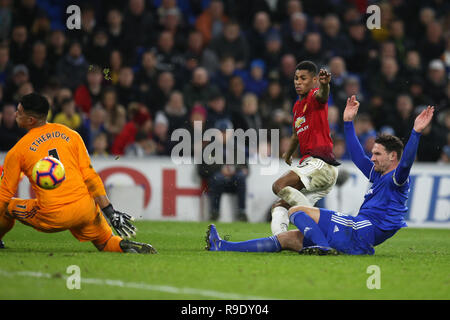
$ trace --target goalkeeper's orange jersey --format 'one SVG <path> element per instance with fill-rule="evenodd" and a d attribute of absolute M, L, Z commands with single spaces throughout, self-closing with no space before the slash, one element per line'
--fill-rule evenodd
<path fill-rule="evenodd" d="M 3 176 L 0 185 L 0 203 L 8 203 L 16 192 L 22 171 L 27 176 L 35 192 L 38 204 L 42 211 L 53 211 L 67 204 L 75 202 L 86 196 L 95 196 L 106 195 L 103 183 L 91 165 L 89 156 L 83 141 L 78 133 L 63 125 L 54 123 L 48 123 L 42 126 L 32 129 L 16 143 L 14 147 L 7 153 L 3 166 Z M 46 190 L 37 186 L 31 178 L 33 168 L 37 161 L 49 155 L 59 159 L 64 166 L 66 178 L 58 188 L 51 190 Z"/>

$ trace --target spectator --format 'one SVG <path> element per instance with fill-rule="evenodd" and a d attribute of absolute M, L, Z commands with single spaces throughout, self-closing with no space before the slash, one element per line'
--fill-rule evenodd
<path fill-rule="evenodd" d="M 339 109 L 339 108 L 334 105 L 329 105 L 328 108 L 328 121 L 330 129 L 330 132 L 332 136 L 341 135 L 343 135 L 343 128 L 341 125 L 341 120 L 340 122 L 341 117 L 340 115 L 342 114 Z"/>
<path fill-rule="evenodd" d="M 184 103 L 183 96 L 180 91 L 173 91 L 171 94 L 162 114 L 166 117 L 168 126 L 168 136 L 170 136 L 175 129 L 186 127 L 188 120 L 188 111 Z M 157 120 L 155 117 L 155 130 L 156 128 L 156 124 Z"/>
<path fill-rule="evenodd" d="M 308 22 L 307 17 L 304 13 L 296 12 L 291 15 L 289 19 L 290 23 L 284 30 L 283 38 L 283 42 L 285 45 L 287 52 L 295 55 L 299 53 L 303 49 L 304 43 L 304 39 L 307 34 L 307 26 Z"/>
<path fill-rule="evenodd" d="M 169 156 L 171 152 L 171 144 L 169 130 L 169 121 L 167 117 L 164 112 L 160 111 L 155 116 L 153 135 L 153 139 L 155 143 L 156 149 L 156 154 L 163 156 Z"/>
<path fill-rule="evenodd" d="M 214 127 L 216 123 L 220 120 L 225 120 L 232 121 L 231 117 L 231 113 L 227 110 L 226 106 L 226 102 L 224 96 L 218 91 L 213 91 L 209 97 L 207 105 L 207 115 L 206 128 L 208 129 Z"/>
<path fill-rule="evenodd" d="M 124 66 L 124 62 L 122 53 L 118 50 L 112 50 L 109 59 L 110 64 L 110 68 L 109 79 L 113 85 L 117 85 L 121 68 Z"/>
<path fill-rule="evenodd" d="M 228 92 L 230 79 L 236 74 L 235 61 L 233 56 L 223 56 L 220 62 L 220 66 L 218 71 L 214 75 L 210 81 L 219 88 L 223 92 Z"/>
<path fill-rule="evenodd" d="M 50 65 L 51 72 L 53 75 L 56 71 L 56 65 L 58 65 L 60 60 L 62 60 L 66 53 L 67 40 L 66 36 L 62 30 L 52 30 L 49 39 L 47 46 L 48 50 L 47 51 L 47 55 L 48 59 L 47 60 L 52 62 Z"/>
<path fill-rule="evenodd" d="M 13 15 L 12 2 L 11 0 L 7 0 L 5 1 L 1 1 L 0 4 L 0 42 L 2 42 L 9 36 L 13 20 Z"/>
<path fill-rule="evenodd" d="M 120 133 L 114 138 L 111 149 L 111 153 L 115 155 L 121 155 L 125 154 L 126 147 L 131 144 L 135 142 L 136 135 L 139 131 L 143 131 L 147 137 L 151 138 L 151 134 L 153 127 L 153 122 L 151 117 L 145 106 L 138 103 L 132 103 L 129 108 L 129 112 L 131 120 L 127 122 Z"/>
<path fill-rule="evenodd" d="M 259 59 L 253 61 L 250 65 L 250 72 L 244 81 L 245 83 L 245 91 L 253 93 L 260 97 L 266 89 L 268 85 L 268 82 L 264 75 L 265 71 L 265 64 L 263 60 Z"/>
<path fill-rule="evenodd" d="M 198 63 L 195 67 L 199 65 L 203 67 L 207 70 L 209 74 L 214 74 L 217 69 L 217 65 L 219 64 L 219 60 L 214 52 L 205 46 L 205 42 L 203 38 L 202 33 L 196 30 L 192 30 L 189 34 L 188 38 L 187 49 L 184 56 L 184 60 L 189 64 L 189 59 L 195 59 Z M 188 76 L 183 78 L 183 80 L 188 79 L 189 81 L 192 73 L 192 71 L 196 69 L 191 67 L 189 70 L 190 72 Z M 187 82 L 186 80 L 182 83 Z"/>
<path fill-rule="evenodd" d="M 113 7 L 108 11 L 106 20 L 107 24 L 107 31 L 109 42 L 111 48 L 116 48 L 122 52 L 126 52 L 127 48 L 131 48 L 132 45 L 125 36 L 124 19 L 122 12 L 117 8 Z"/>
<path fill-rule="evenodd" d="M 348 28 L 349 32 L 350 40 L 352 48 L 352 52 L 351 56 L 347 59 L 347 66 L 349 71 L 355 73 L 364 73 L 366 67 L 369 60 L 369 53 L 374 47 L 373 41 L 370 36 L 367 32 L 366 26 L 360 21 L 351 21 Z"/>
<path fill-rule="evenodd" d="M 229 55 L 233 56 L 236 62 L 236 69 L 244 69 L 249 59 L 249 49 L 247 41 L 241 33 L 240 27 L 238 23 L 234 21 L 229 21 L 225 26 L 222 34 L 216 37 L 211 41 L 210 48 L 217 56 L 220 60 L 224 55 Z"/>
<path fill-rule="evenodd" d="M 175 85 L 175 80 L 173 74 L 170 72 L 163 72 L 159 74 L 156 87 L 152 93 L 152 98 L 150 99 L 149 110 L 151 114 L 156 114 L 156 112 L 163 109 L 167 103 L 169 99 L 170 95 L 174 89 Z"/>
<path fill-rule="evenodd" d="M 0 85 L 5 85 L 12 72 L 13 66 L 10 60 L 9 52 L 9 48 L 8 46 L 4 44 L 0 44 Z"/>
<path fill-rule="evenodd" d="M 350 73 L 347 72 L 345 60 L 341 56 L 336 56 L 332 58 L 328 62 L 330 72 L 332 77 L 332 80 L 330 84 L 330 90 L 331 96 L 335 99 L 344 91 L 344 87 L 346 80 Z M 338 107 L 341 106 L 337 103 Z"/>
<path fill-rule="evenodd" d="M 285 110 L 289 112 L 291 108 L 290 101 L 284 96 L 281 85 L 278 80 L 273 79 L 269 81 L 268 87 L 262 97 L 260 101 L 259 108 L 259 113 L 261 114 L 264 125 L 264 127 L 267 127 L 270 121 L 270 117 L 273 111 L 277 109 Z"/>
<path fill-rule="evenodd" d="M 21 64 L 15 66 L 12 71 L 12 77 L 6 84 L 4 90 L 4 100 L 10 102 L 18 102 L 18 100 L 15 100 L 15 96 L 17 96 L 17 92 L 20 87 L 25 83 L 29 82 L 29 73 L 28 69 L 25 65 Z"/>
<path fill-rule="evenodd" d="M 74 96 L 75 102 L 84 114 L 89 114 L 91 109 L 93 105 L 100 101 L 101 96 L 103 76 L 102 69 L 97 65 L 91 65 L 88 70 L 86 77 L 86 82 L 77 87 L 75 91 Z"/>
<path fill-rule="evenodd" d="M 86 53 L 86 57 L 90 64 L 98 65 L 102 67 L 109 67 L 107 64 L 110 55 L 111 49 L 109 42 L 108 35 L 105 29 L 101 28 L 97 28 L 97 30 L 93 34 L 92 40 L 90 40 L 90 44 L 87 47 Z"/>
<path fill-rule="evenodd" d="M 372 148 L 375 141 L 376 136 L 376 132 L 373 127 L 370 117 L 366 114 L 362 113 L 358 114 L 354 121 L 355 132 L 361 145 L 363 148 L 366 154 L 370 159 L 371 156 Z"/>
<path fill-rule="evenodd" d="M 340 21 L 338 16 L 334 14 L 328 14 L 324 19 L 322 24 L 323 30 L 322 41 L 323 39 L 323 49 L 325 52 L 325 57 L 328 59 L 334 56 L 339 56 L 348 59 L 351 55 L 352 48 L 348 36 L 341 32 L 340 27 Z"/>
<path fill-rule="evenodd" d="M 183 90 L 183 94 L 185 99 L 185 104 L 190 111 L 194 104 L 199 103 L 205 105 L 207 102 L 212 91 L 216 89 L 213 85 L 209 84 L 209 76 L 206 69 L 202 67 L 199 67 L 194 70 L 190 83 L 186 84 Z"/>
<path fill-rule="evenodd" d="M 186 50 L 188 34 L 188 30 L 187 26 L 183 24 L 181 13 L 177 6 L 166 11 L 161 18 L 161 26 L 165 31 L 169 31 L 173 36 L 174 42 L 174 50 L 177 52 L 182 52 Z"/>
<path fill-rule="evenodd" d="M 421 78 L 423 75 L 423 69 L 421 64 L 420 55 L 418 51 L 414 50 L 411 50 L 406 53 L 406 55 L 404 69 L 404 74 L 405 78 L 409 79 L 416 78 Z"/>
<path fill-rule="evenodd" d="M 231 113 L 232 112 L 240 112 L 240 110 L 242 103 L 244 93 L 245 85 L 244 87 L 244 82 L 241 76 L 237 75 L 235 75 L 230 79 L 229 84 L 229 89 L 227 93 L 226 94 L 226 100 L 227 106 Z"/>
<path fill-rule="evenodd" d="M 156 149 L 156 145 L 154 141 L 148 137 L 147 131 L 137 131 L 134 142 L 130 143 L 125 149 L 125 156 L 131 156 L 139 158 L 148 157 L 156 154 L 157 150 Z"/>
<path fill-rule="evenodd" d="M 13 27 L 11 35 L 10 48 L 9 46 L 11 60 L 14 65 L 21 64 L 26 64 L 29 59 L 30 47 L 29 43 L 28 30 L 26 26 L 22 24 L 18 24 Z"/>
<path fill-rule="evenodd" d="M 92 153 L 94 149 L 94 142 L 97 136 L 102 133 L 107 133 L 105 128 L 106 112 L 100 105 L 96 105 L 95 107 L 90 110 L 89 117 L 84 120 L 80 133 L 83 139 L 88 150 L 88 152 Z"/>
<path fill-rule="evenodd" d="M 382 96 L 384 101 L 389 104 L 394 105 L 396 96 L 400 92 L 405 92 L 407 88 L 404 80 L 400 77 L 398 64 L 394 58 L 389 57 L 385 58 L 381 61 L 381 72 L 374 77 L 370 85 L 370 89 L 373 94 L 377 94 Z"/>
<path fill-rule="evenodd" d="M 231 121 L 223 119 L 213 125 L 221 131 L 221 135 L 218 136 L 223 144 L 223 158 L 211 164 L 203 163 L 198 166 L 198 171 L 201 178 L 206 179 L 208 188 L 208 194 L 210 201 L 210 220 L 217 220 L 219 217 L 220 201 L 221 197 L 224 192 L 230 192 L 236 194 L 238 198 L 238 206 L 239 208 L 237 218 L 240 221 L 247 221 L 246 212 L 246 182 L 248 174 L 248 163 L 238 164 L 236 160 L 239 152 L 243 152 L 237 149 L 238 144 L 234 144 L 234 150 L 230 150 L 226 147 L 226 143 L 230 136 L 225 130 L 233 128 Z M 226 164 L 227 155 L 229 160 L 232 155 L 229 155 L 229 151 L 233 151 L 234 158 L 233 165 Z M 210 156 L 216 157 L 214 150 Z"/>
<path fill-rule="evenodd" d="M 283 46 L 281 37 L 278 31 L 272 29 L 267 35 L 265 39 L 265 46 L 262 57 L 264 62 L 266 63 L 267 69 L 267 74 L 274 71 L 276 72 L 279 66 L 279 63 L 282 58 L 283 52 Z"/>
<path fill-rule="evenodd" d="M 257 12 L 253 18 L 253 25 L 247 33 L 247 37 L 250 50 L 250 60 L 259 59 L 263 58 L 263 54 L 266 48 L 266 39 L 271 30 L 271 23 L 269 13 L 262 11 Z"/>
<path fill-rule="evenodd" d="M 426 68 L 432 60 L 441 58 L 445 50 L 446 45 L 444 40 L 442 27 L 440 23 L 436 21 L 432 21 L 427 24 L 426 29 L 426 35 L 424 39 L 419 44 L 419 50 L 421 54 L 423 66 Z"/>
<path fill-rule="evenodd" d="M 293 81 L 295 73 L 297 62 L 296 57 L 292 54 L 287 54 L 282 56 L 280 68 L 280 82 L 283 88 L 283 93 L 290 99 L 292 103 L 298 99 L 298 95 L 293 84 Z"/>
<path fill-rule="evenodd" d="M 32 48 L 31 60 L 28 65 L 30 80 L 34 87 L 37 91 L 41 91 L 45 86 L 47 82 L 50 77 L 50 70 L 49 66 L 47 62 L 47 49 L 44 43 L 40 42 L 36 42 Z"/>
<path fill-rule="evenodd" d="M 103 132 L 100 132 L 95 138 L 93 142 L 93 149 L 91 155 L 98 158 L 99 157 L 107 157 L 109 156 L 108 149 L 108 141 L 107 134 Z"/>
<path fill-rule="evenodd" d="M 9 151 L 24 134 L 25 136 L 26 130 L 19 128 L 16 122 L 16 109 L 15 105 L 11 104 L 5 104 L 3 107 L 0 119 L 0 151 Z"/>
<path fill-rule="evenodd" d="M 116 86 L 115 86 L 119 103 L 127 107 L 130 102 L 136 102 L 140 101 L 140 97 L 139 92 L 134 83 L 134 74 L 132 68 L 128 66 L 123 66 L 120 70 L 119 75 L 118 82 Z"/>
<path fill-rule="evenodd" d="M 106 88 L 102 94 L 102 98 L 100 104 L 106 113 L 105 120 L 105 128 L 108 133 L 109 145 L 114 139 L 122 130 L 126 123 L 126 110 L 123 106 L 119 104 L 117 100 L 117 96 L 116 92 L 114 88 Z"/>
<path fill-rule="evenodd" d="M 156 66 L 157 70 L 161 72 L 163 71 L 176 72 L 181 68 L 180 63 L 181 65 L 182 59 L 180 53 L 175 49 L 174 36 L 170 31 L 163 30 L 160 34 L 158 38 L 158 43 L 156 48 L 154 48 L 157 62 Z"/>
<path fill-rule="evenodd" d="M 395 135 L 402 139 L 403 141 L 407 141 L 409 137 L 411 131 L 411 127 L 413 127 L 415 118 L 414 113 L 414 108 L 412 100 L 410 96 L 406 94 L 402 94 L 397 97 L 396 108 L 396 113 L 392 117 L 390 125 L 395 131 Z"/>
<path fill-rule="evenodd" d="M 433 162 L 438 161 L 442 153 L 442 149 L 446 142 L 446 137 L 442 135 L 438 127 L 435 124 L 431 123 L 422 131 L 421 139 L 418 146 L 417 157 L 418 161 Z"/>
<path fill-rule="evenodd" d="M 447 77 L 444 64 L 441 60 L 436 60 L 431 61 L 428 68 L 428 75 L 427 80 L 425 86 L 425 94 L 430 97 L 434 105 L 439 106 L 445 106 L 446 100 L 446 96 L 445 92 L 447 83 Z"/>
<path fill-rule="evenodd" d="M 67 53 L 62 60 L 59 61 L 56 70 L 57 75 L 62 85 L 66 86 L 73 90 L 81 83 L 83 82 L 86 76 L 88 69 L 88 64 L 83 54 L 81 43 L 74 41 L 70 45 Z"/>
<path fill-rule="evenodd" d="M 157 62 L 155 52 L 151 50 L 146 50 L 142 55 L 141 64 L 138 72 L 137 72 L 135 77 L 137 86 L 138 86 L 141 93 L 151 93 L 151 88 L 155 87 L 157 83 L 158 73 L 156 66 Z"/>
<path fill-rule="evenodd" d="M 61 112 L 57 113 L 54 118 L 52 122 L 62 124 L 76 131 L 80 130 L 82 123 L 82 119 L 79 113 L 77 112 L 75 102 L 73 99 L 69 98 L 61 101 Z"/>
<path fill-rule="evenodd" d="M 246 93 L 243 98 L 242 113 L 245 125 L 244 130 L 250 129 L 259 130 L 263 128 L 262 124 L 262 120 L 258 108 L 258 98 L 255 94 L 251 93 Z M 256 150 L 253 151 L 256 152 Z"/>
<path fill-rule="evenodd" d="M 222 0 L 211 0 L 207 9 L 197 17 L 195 24 L 196 29 L 201 32 L 204 40 L 205 44 L 209 44 L 210 41 L 215 37 L 217 37 L 222 34 L 225 24 L 228 20 L 227 16 L 224 13 L 224 8 Z"/>

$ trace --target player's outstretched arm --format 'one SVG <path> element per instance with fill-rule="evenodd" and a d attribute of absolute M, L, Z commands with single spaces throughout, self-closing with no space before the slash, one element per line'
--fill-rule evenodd
<path fill-rule="evenodd" d="M 136 227 L 130 223 L 135 219 L 131 215 L 115 210 L 106 195 L 104 196 L 98 196 L 94 198 L 95 202 L 99 205 L 105 217 L 109 223 L 114 229 L 119 236 L 125 239 L 136 236 Z"/>
<path fill-rule="evenodd" d="M 366 155 L 356 135 L 353 124 L 353 120 L 357 114 L 360 103 L 356 100 L 356 96 L 353 95 L 352 97 L 347 99 L 347 102 L 343 117 L 344 123 L 344 128 L 346 143 L 351 156 L 351 159 L 364 175 L 370 180 L 370 173 L 373 167 L 373 163 Z"/>
<path fill-rule="evenodd" d="M 416 117 L 413 129 L 409 139 L 405 147 L 397 169 L 395 169 L 394 180 L 397 185 L 401 185 L 405 183 L 408 178 L 411 168 L 415 159 L 419 143 L 420 137 L 422 132 L 431 122 L 433 117 L 434 111 L 434 106 L 429 106 L 424 110 Z"/>
<path fill-rule="evenodd" d="M 331 73 L 330 73 L 324 69 L 319 70 L 319 89 L 315 94 L 317 101 L 323 104 L 327 103 L 328 101 L 330 89 L 330 85 L 329 84 L 331 80 Z"/>

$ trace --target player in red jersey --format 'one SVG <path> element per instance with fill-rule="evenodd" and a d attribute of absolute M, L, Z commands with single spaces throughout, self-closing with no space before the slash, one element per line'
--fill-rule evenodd
<path fill-rule="evenodd" d="M 310 61 L 302 61 L 296 67 L 294 82 L 295 88 L 299 98 L 293 106 L 293 130 L 288 151 L 281 156 L 288 165 L 292 165 L 292 156 L 299 145 L 302 156 L 298 166 L 293 167 L 281 177 L 275 181 L 272 187 L 273 192 L 281 198 L 272 206 L 272 233 L 276 235 L 287 230 L 289 224 L 288 209 L 294 205 L 312 206 L 319 200 L 329 193 L 336 182 L 338 174 L 337 166 L 339 165 L 332 152 L 333 146 L 328 121 L 328 100 L 330 89 L 331 74 L 322 68 L 318 73 L 316 64 Z"/>

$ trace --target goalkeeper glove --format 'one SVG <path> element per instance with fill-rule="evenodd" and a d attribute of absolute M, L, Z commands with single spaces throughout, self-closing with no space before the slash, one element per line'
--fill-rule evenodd
<path fill-rule="evenodd" d="M 136 237 L 136 227 L 132 225 L 130 221 L 132 221 L 135 219 L 133 217 L 125 213 L 118 211 L 113 208 L 112 204 L 110 204 L 101 210 L 107 219 L 118 235 L 123 238 L 130 238 L 131 236 Z"/>

